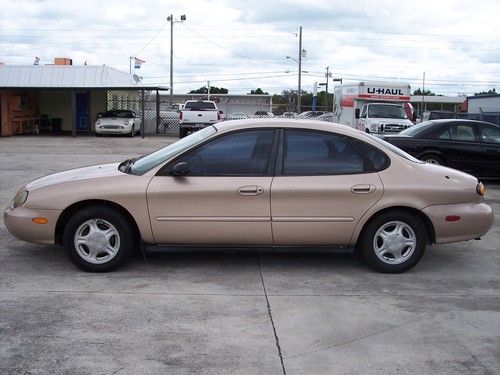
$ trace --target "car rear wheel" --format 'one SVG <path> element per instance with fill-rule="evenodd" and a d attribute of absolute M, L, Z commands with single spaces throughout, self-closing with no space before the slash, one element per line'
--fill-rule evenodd
<path fill-rule="evenodd" d="M 104 272 L 112 270 L 127 261 L 132 251 L 134 242 L 133 229 L 128 221 L 118 211 L 105 207 L 93 206 L 80 210 L 71 217 L 66 226 L 64 231 L 63 242 L 67 255 L 74 264 L 84 271 L 97 272 Z"/>
<path fill-rule="evenodd" d="M 182 138 L 186 137 L 188 132 L 187 129 L 180 129 L 180 138 Z"/>
<path fill-rule="evenodd" d="M 402 211 L 391 211 L 382 214 L 371 220 L 362 233 L 358 246 L 362 252 L 367 262 L 377 271 L 387 273 L 400 273 L 408 270 L 415 266 L 421 258 L 425 250 L 427 243 L 426 231 L 425 226 L 418 217 L 410 213 Z"/>
<path fill-rule="evenodd" d="M 445 164 L 442 158 L 434 154 L 425 154 L 427 155 L 423 155 L 420 159 L 425 162 L 430 164 L 441 165 L 445 165 Z"/>

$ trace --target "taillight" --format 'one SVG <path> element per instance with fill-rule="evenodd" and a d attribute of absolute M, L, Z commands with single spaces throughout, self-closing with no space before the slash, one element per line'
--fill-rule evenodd
<path fill-rule="evenodd" d="M 217 120 L 220 121 L 221 120 L 221 116 L 220 112 L 217 112 Z"/>
<path fill-rule="evenodd" d="M 179 112 L 179 119 L 182 120 L 183 118 L 183 112 L 181 112 L 183 111 Z"/>
<path fill-rule="evenodd" d="M 476 191 L 478 195 L 484 196 L 485 192 L 485 188 L 483 184 L 480 182 L 479 182 L 476 187 Z"/>

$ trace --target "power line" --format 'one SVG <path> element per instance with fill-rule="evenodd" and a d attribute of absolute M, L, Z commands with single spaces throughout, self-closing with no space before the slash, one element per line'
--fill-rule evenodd
<path fill-rule="evenodd" d="M 183 24 L 184 27 L 195 34 L 209 42 L 214 45 L 222 49 L 226 50 L 232 54 L 237 56 L 243 58 L 251 60 L 255 60 L 256 59 L 247 56 L 236 53 L 225 47 L 207 38 L 201 34 L 187 26 L 188 25 Z"/>
<path fill-rule="evenodd" d="M 175 75 L 178 77 L 187 77 L 208 76 L 223 76 L 232 75 L 236 76 L 247 75 L 264 74 L 281 73 L 289 73 L 289 71 L 268 71 L 266 72 L 254 72 L 232 73 L 207 73 L 205 72 L 197 74 L 191 74 L 187 75 L 179 74 Z M 145 76 L 142 78 L 147 79 L 167 78 L 170 76 Z"/>
<path fill-rule="evenodd" d="M 135 56 L 141 52 L 147 47 L 148 47 L 151 42 L 157 37 L 164 28 L 166 25 L 166 23 L 164 22 L 160 29 L 156 32 L 152 38 L 137 52 L 133 55 Z"/>

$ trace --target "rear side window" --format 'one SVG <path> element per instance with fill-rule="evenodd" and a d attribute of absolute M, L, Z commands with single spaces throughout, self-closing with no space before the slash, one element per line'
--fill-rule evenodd
<path fill-rule="evenodd" d="M 494 143 L 500 144 L 500 127 L 492 125 L 482 124 L 481 123 L 480 128 L 481 138 L 483 142 Z"/>
<path fill-rule="evenodd" d="M 327 175 L 350 174 L 362 173 L 365 169 L 365 164 L 363 159 L 349 139 L 343 136 L 329 133 L 293 130 L 286 130 L 285 135 L 283 157 L 283 174 L 288 175 Z"/>
<path fill-rule="evenodd" d="M 368 157 L 373 166 L 376 171 L 382 170 L 388 167 L 390 162 L 388 157 L 382 152 L 376 148 L 368 144 L 363 142 L 359 142 L 360 146 Z"/>

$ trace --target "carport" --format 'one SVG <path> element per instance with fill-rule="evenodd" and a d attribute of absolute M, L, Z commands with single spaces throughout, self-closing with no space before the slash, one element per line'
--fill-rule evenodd
<path fill-rule="evenodd" d="M 108 66 L 38 65 L 28 66 L 4 65 L 0 67 L 0 122 L 1 136 L 7 136 L 27 134 L 69 134 L 73 135 L 93 133 L 94 124 L 99 114 L 109 109 L 132 109 L 141 117 L 141 135 L 144 136 L 145 112 L 149 113 L 152 121 L 156 122 L 156 130 L 160 125 L 160 91 L 167 91 L 167 88 L 142 84 L 139 77 L 131 75 Z"/>

